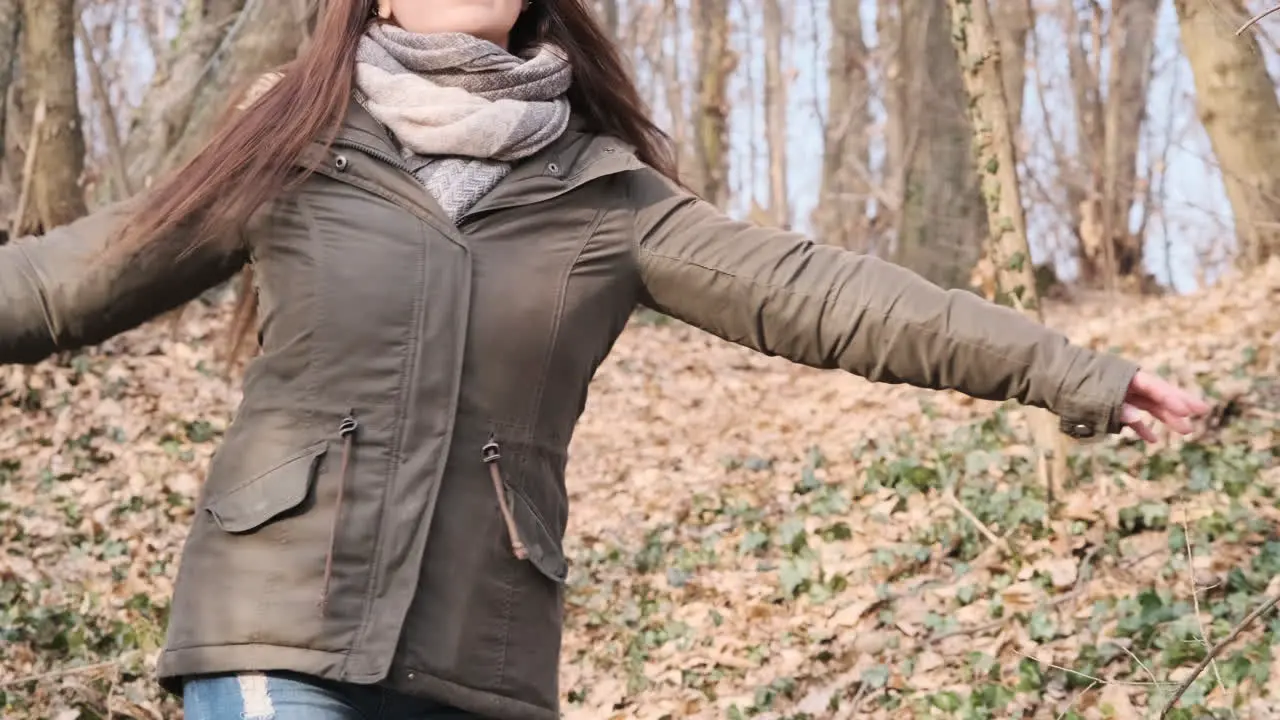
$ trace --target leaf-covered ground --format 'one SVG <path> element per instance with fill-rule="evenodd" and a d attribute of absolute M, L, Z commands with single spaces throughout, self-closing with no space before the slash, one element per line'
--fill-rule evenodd
<path fill-rule="evenodd" d="M 1194 436 L 1148 447 L 1127 437 L 1073 449 L 1070 476 L 1049 494 L 1037 474 L 1020 410 L 800 368 L 728 345 L 679 324 L 639 315 L 601 372 L 572 448 L 569 481 L 574 509 L 567 546 L 573 562 L 562 679 L 566 715 L 574 720 L 625 718 L 1130 718 L 1154 716 L 1211 647 L 1280 586 L 1280 263 L 1193 298 L 1097 301 L 1052 310 L 1050 322 L 1083 343 L 1123 352 L 1208 393 L 1216 413 Z M 179 552 L 201 477 L 238 397 L 217 360 L 227 308 L 190 307 L 175 336 L 163 322 L 129 333 L 99 349 L 30 368 L 0 368 L 0 714 L 6 718 L 178 718 L 174 700 L 159 696 L 151 677 Z M 1267 612 L 1232 641 L 1181 698 L 1179 717 L 1280 717 L 1280 616 Z"/>

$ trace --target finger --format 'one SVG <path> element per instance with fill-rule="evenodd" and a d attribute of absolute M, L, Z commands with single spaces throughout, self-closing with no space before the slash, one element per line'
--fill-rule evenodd
<path fill-rule="evenodd" d="M 1194 427 L 1189 417 L 1191 413 L 1187 412 L 1179 412 L 1177 408 L 1162 404 L 1157 400 L 1138 396 L 1131 401 L 1134 406 L 1149 413 L 1161 422 L 1177 432 L 1184 434 L 1192 432 Z"/>
<path fill-rule="evenodd" d="M 1131 404 L 1126 403 L 1122 406 L 1120 414 L 1120 419 L 1122 423 L 1131 428 L 1145 441 L 1151 443 L 1157 442 L 1158 440 L 1154 432 L 1142 419 L 1141 413 L 1138 408 Z"/>
<path fill-rule="evenodd" d="M 1134 398 L 1136 400 L 1143 396 L 1169 408 L 1179 415 L 1196 416 L 1207 414 L 1210 408 L 1207 402 L 1201 398 L 1153 374 L 1144 371 L 1137 374 L 1132 384 L 1133 389 L 1137 391 Z"/>
<path fill-rule="evenodd" d="M 1146 423 L 1142 421 L 1137 421 L 1129 425 L 1141 439 L 1149 443 L 1157 443 L 1158 439 L 1152 428 Z"/>

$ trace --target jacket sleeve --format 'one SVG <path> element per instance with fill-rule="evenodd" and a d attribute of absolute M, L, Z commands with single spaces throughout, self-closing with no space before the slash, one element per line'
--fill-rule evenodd
<path fill-rule="evenodd" d="M 246 258 L 241 245 L 207 246 L 185 254 L 183 242 L 158 243 L 140 254 L 127 255 L 111 251 L 107 245 L 131 204 L 131 200 L 108 207 L 38 237 L 20 238 L 0 247 L 0 364 L 35 364 L 54 353 L 99 343 L 197 297 L 200 293 L 233 276 L 244 264 Z"/>
<path fill-rule="evenodd" d="M 628 174 L 629 191 L 636 224 L 635 248 L 644 304 L 741 346 L 816 368 L 842 369 L 874 381 L 953 390 L 981 399 L 1008 400 L 1047 409 L 1060 417 L 1063 432 L 1080 439 L 1120 431 L 1119 412 L 1136 364 L 1071 344 L 1066 337 L 1009 309 L 962 290 L 945 291 L 902 267 L 868 256 L 813 242 L 797 234 L 730 219 L 713 206 L 679 188 L 651 168 Z"/>

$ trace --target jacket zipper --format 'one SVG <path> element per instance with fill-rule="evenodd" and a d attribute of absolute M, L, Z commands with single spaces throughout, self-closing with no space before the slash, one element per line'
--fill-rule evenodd
<path fill-rule="evenodd" d="M 325 562 L 323 582 L 320 598 L 320 607 L 326 609 L 332 576 L 333 559 L 343 504 L 351 454 L 359 424 L 353 408 L 339 424 L 339 435 L 343 440 L 343 449 L 338 480 L 338 488 L 328 547 Z"/>
<path fill-rule="evenodd" d="M 489 473 L 497 499 L 500 511 L 507 528 L 513 554 L 518 560 L 524 560 L 528 558 L 527 548 L 521 539 L 515 521 L 514 516 L 508 503 L 505 490 L 505 485 L 498 462 L 501 457 L 500 446 L 496 439 L 495 435 L 491 433 L 488 442 L 482 448 L 482 461 L 489 467 Z"/>

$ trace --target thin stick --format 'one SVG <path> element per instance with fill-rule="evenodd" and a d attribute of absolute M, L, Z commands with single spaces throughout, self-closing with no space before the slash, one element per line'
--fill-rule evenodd
<path fill-rule="evenodd" d="M 1201 611 L 1198 599 L 1198 589 L 1195 578 L 1195 573 L 1193 565 L 1193 552 L 1188 520 L 1184 517 L 1182 523 L 1187 561 L 1187 575 L 1193 602 L 1193 609 L 1199 630 L 1201 644 L 1208 650 L 1210 647 L 1208 634 L 1200 615 Z M 1226 688 L 1215 659 L 1210 665 L 1216 681 L 1221 689 L 1226 693 Z M 1235 718 L 1235 712 L 1231 710 L 1231 715 Z"/>
<path fill-rule="evenodd" d="M 70 676 L 95 672 L 105 670 L 117 669 L 123 664 L 136 658 L 141 653 L 135 652 L 129 652 L 112 660 L 93 664 L 64 668 L 43 673 L 0 682 L 0 689 L 31 683 L 37 683 Z"/>
<path fill-rule="evenodd" d="M 1061 671 L 1090 681 L 1096 684 L 1126 687 L 1157 687 L 1174 685 L 1172 682 L 1158 682 L 1125 681 L 1100 678 L 1085 673 L 1044 661 L 1032 655 L 1016 650 L 1014 652 L 1043 666 Z"/>
<path fill-rule="evenodd" d="M 1151 669 L 1135 654 L 1129 648 L 1113 641 L 1110 644 L 1122 650 L 1134 660 L 1144 671 L 1154 685 L 1159 683 Z"/>
<path fill-rule="evenodd" d="M 1280 603 L 1280 595 L 1271 597 L 1252 612 L 1222 641 L 1215 645 L 1187 678 L 1181 684 L 1173 696 L 1160 713 L 1159 720 L 1163 720 L 1176 705 L 1182 696 L 1199 675 L 1214 659 L 1228 645 L 1259 617 Z"/>
<path fill-rule="evenodd" d="M 1069 705 L 1057 716 L 1056 720 L 1063 720 L 1074 708 L 1081 698 L 1097 686 L 1098 682 L 1091 682 L 1090 684 L 1075 695 Z"/>
<path fill-rule="evenodd" d="M 1266 10 L 1251 18 L 1236 31 L 1235 35 L 1239 36 L 1240 35 L 1251 27 L 1270 15 L 1280 11 L 1280 6 L 1275 6 Z"/>
<path fill-rule="evenodd" d="M 999 546 L 1004 544 L 1004 541 L 992 531 L 971 511 L 957 498 L 950 488 L 944 490 L 943 497 L 946 502 L 976 527 L 981 534 L 993 545 Z"/>

